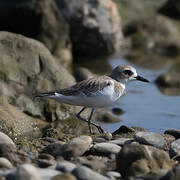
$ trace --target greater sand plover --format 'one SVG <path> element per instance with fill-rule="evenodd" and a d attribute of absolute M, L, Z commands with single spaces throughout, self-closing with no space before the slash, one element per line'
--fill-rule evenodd
<path fill-rule="evenodd" d="M 149 82 L 148 80 L 138 75 L 137 74 L 136 69 L 130 66 L 126 65 L 120 65 L 113 69 L 113 70 L 111 74 L 97 77 L 93 77 L 89 79 L 81 81 L 74 85 L 68 88 L 52 91 L 46 92 L 42 92 L 36 95 L 35 97 L 44 98 L 49 98 L 54 99 L 60 102 L 72 105 L 79 106 L 83 106 L 83 107 L 80 112 L 76 115 L 79 119 L 84 121 L 88 123 L 88 125 L 90 133 L 92 133 L 91 125 L 95 126 L 99 130 L 100 134 L 104 132 L 102 128 L 98 125 L 92 122 L 91 121 L 95 108 L 100 108 L 110 106 L 112 105 L 124 94 L 125 90 L 125 86 L 126 82 L 134 80 L 137 80 L 145 82 Z M 91 108 L 91 112 L 89 117 L 88 120 L 84 119 L 79 115 L 87 108 Z"/>

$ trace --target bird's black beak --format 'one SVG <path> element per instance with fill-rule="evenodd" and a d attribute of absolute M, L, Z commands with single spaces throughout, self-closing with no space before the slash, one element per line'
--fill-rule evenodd
<path fill-rule="evenodd" d="M 149 83 L 148 82 L 150 81 L 140 76 L 138 76 L 134 78 L 137 78 L 135 79 L 141 81 Z"/>

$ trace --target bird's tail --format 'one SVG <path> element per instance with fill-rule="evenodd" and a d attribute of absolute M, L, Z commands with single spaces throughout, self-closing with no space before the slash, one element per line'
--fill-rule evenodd
<path fill-rule="evenodd" d="M 42 93 L 38 93 L 38 94 L 34 96 L 34 100 L 36 98 L 41 98 L 48 97 L 46 98 L 50 97 L 49 98 L 55 95 L 55 93 L 53 92 L 40 92 Z"/>

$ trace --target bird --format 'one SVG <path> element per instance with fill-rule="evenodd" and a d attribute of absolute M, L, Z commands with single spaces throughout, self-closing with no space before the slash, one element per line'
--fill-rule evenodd
<path fill-rule="evenodd" d="M 131 66 L 127 65 L 119 65 L 113 69 L 111 74 L 107 75 L 104 75 L 96 77 L 92 77 L 88 79 L 81 81 L 70 87 L 63 89 L 38 93 L 35 97 L 36 98 L 47 98 L 54 99 L 62 103 L 64 103 L 77 106 L 82 106 L 82 108 L 76 115 L 79 119 L 88 123 L 88 126 L 90 134 L 92 133 L 92 125 L 96 127 L 98 129 L 99 133 L 104 133 L 104 130 L 97 124 L 93 122 L 91 122 L 92 117 L 96 108 L 102 108 L 111 106 L 116 103 L 125 92 L 126 87 L 125 86 L 127 82 L 136 80 L 145 82 L 149 82 L 150 81 L 146 79 L 141 76 L 138 75 L 135 68 Z M 82 118 L 81 113 L 87 108 L 91 108 L 91 110 L 90 115 L 88 119 Z"/>

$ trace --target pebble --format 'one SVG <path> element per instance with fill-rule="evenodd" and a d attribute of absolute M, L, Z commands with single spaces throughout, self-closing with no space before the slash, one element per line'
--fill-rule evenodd
<path fill-rule="evenodd" d="M 16 146 L 12 140 L 11 138 L 10 138 L 5 134 L 1 132 L 0 133 L 0 145 L 3 144 L 7 144 L 12 145 L 15 149 L 16 147 Z"/>
<path fill-rule="evenodd" d="M 75 176 L 69 173 L 63 173 L 58 175 L 57 175 L 52 178 L 51 180 L 77 180 Z"/>
<path fill-rule="evenodd" d="M 66 159 L 68 159 L 72 157 L 75 157 L 83 155 L 89 148 L 92 142 L 92 138 L 89 136 L 79 136 L 81 137 L 74 138 L 68 143 L 63 145 L 62 149 L 61 149 L 63 153 L 63 157 Z"/>
<path fill-rule="evenodd" d="M 173 136 L 177 139 L 180 138 L 180 130 L 178 129 L 168 129 L 170 130 L 166 130 L 164 133 L 164 134 L 168 134 Z"/>
<path fill-rule="evenodd" d="M 0 158 L 0 168 L 6 168 L 11 169 L 13 166 L 9 160 L 5 158 L 1 157 Z"/>
<path fill-rule="evenodd" d="M 122 146 L 126 144 L 129 144 L 133 142 L 135 140 L 131 138 L 132 139 L 128 138 L 119 138 L 115 140 L 112 140 L 108 143 L 118 144 L 116 145 Z"/>
<path fill-rule="evenodd" d="M 109 132 L 107 132 L 101 136 L 103 138 L 109 141 L 110 140 L 112 139 L 112 134 Z"/>
<path fill-rule="evenodd" d="M 56 163 L 53 156 L 49 154 L 43 153 L 41 154 L 40 154 L 37 160 L 37 162 L 40 168 L 41 167 L 43 168 L 54 165 Z"/>
<path fill-rule="evenodd" d="M 177 139 L 177 140 L 171 143 L 170 148 L 170 156 L 172 157 L 173 156 L 180 155 L 180 139 Z"/>
<path fill-rule="evenodd" d="M 100 137 L 99 137 L 95 139 L 94 138 L 93 143 L 99 143 L 106 142 L 106 140 L 104 138 Z"/>
<path fill-rule="evenodd" d="M 121 178 L 121 174 L 119 172 L 113 171 L 109 171 L 106 173 L 106 177 L 107 175 L 111 180 Z"/>
<path fill-rule="evenodd" d="M 140 143 L 153 146 L 157 148 L 164 149 L 166 147 L 166 143 L 163 136 L 157 133 L 153 132 L 137 132 L 134 136 L 135 140 L 139 142 Z"/>
<path fill-rule="evenodd" d="M 56 170 L 59 170 L 63 172 L 71 172 L 75 167 L 76 169 L 76 165 L 70 162 L 66 161 L 61 161 L 63 162 L 58 162 L 56 166 Z"/>
<path fill-rule="evenodd" d="M 102 175 L 94 171 L 87 167 L 83 166 L 79 166 L 75 168 L 72 172 L 72 174 L 76 176 L 78 180 L 109 180 L 109 178 Z"/>
<path fill-rule="evenodd" d="M 94 145 L 91 150 L 92 150 L 93 153 L 98 154 L 108 154 L 106 155 L 113 154 L 117 154 L 121 149 L 121 147 L 115 144 L 111 143 L 98 143 Z"/>
<path fill-rule="evenodd" d="M 49 180 L 53 178 L 51 177 L 53 177 L 62 173 L 63 172 L 58 171 L 54 169 L 46 168 L 37 168 L 37 170 L 40 176 L 41 180 Z"/>

